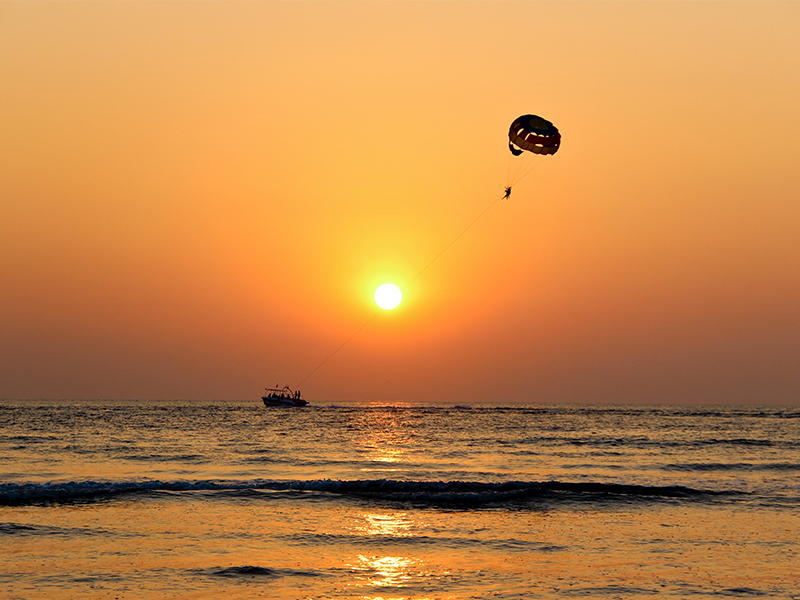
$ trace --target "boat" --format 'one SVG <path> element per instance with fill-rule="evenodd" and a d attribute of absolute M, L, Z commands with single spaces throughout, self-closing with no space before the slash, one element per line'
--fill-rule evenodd
<path fill-rule="evenodd" d="M 302 407 L 309 404 L 302 396 L 299 390 L 293 391 L 287 385 L 282 388 L 265 388 L 265 394 L 261 397 L 266 407 Z"/>

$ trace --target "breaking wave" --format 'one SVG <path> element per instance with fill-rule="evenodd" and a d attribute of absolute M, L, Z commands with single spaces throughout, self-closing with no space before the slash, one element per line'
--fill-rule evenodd
<path fill-rule="evenodd" d="M 744 492 L 695 489 L 679 485 L 667 486 L 655 486 L 586 482 L 534 481 L 486 482 L 464 481 L 408 481 L 384 479 L 376 480 L 274 480 L 254 479 L 256 480 L 94 481 L 50 482 L 40 483 L 0 483 L 0 505 L 15 506 L 36 504 L 96 501 L 150 493 L 210 492 L 217 495 L 239 496 L 248 492 L 295 492 L 325 494 L 339 498 L 352 498 L 369 501 L 402 502 L 425 507 L 443 506 L 473 508 L 484 506 L 523 505 L 569 502 L 623 502 L 706 499 L 715 497 L 740 495 Z"/>

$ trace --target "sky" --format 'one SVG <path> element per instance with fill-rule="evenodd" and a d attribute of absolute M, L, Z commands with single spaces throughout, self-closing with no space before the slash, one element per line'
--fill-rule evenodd
<path fill-rule="evenodd" d="M 312 403 L 347 401 L 800 404 L 800 45 L 800 3 L 796 2 L 0 2 L 0 398 L 250 399 L 257 401 L 265 386 L 298 385 Z M 508 126 L 523 113 L 552 120 L 563 136 L 557 155 L 531 159 L 531 173 L 514 185 L 511 198 L 494 203 L 509 180 Z M 400 307 L 384 312 L 374 304 L 373 290 L 389 281 L 405 291 Z"/>

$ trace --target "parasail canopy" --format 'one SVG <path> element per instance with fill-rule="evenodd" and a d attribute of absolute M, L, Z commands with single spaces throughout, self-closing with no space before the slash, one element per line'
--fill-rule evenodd
<path fill-rule="evenodd" d="M 509 149 L 514 156 L 519 156 L 525 150 L 537 154 L 554 154 L 559 148 L 561 136 L 558 130 L 551 122 L 536 115 L 522 115 L 511 124 L 509 131 Z"/>

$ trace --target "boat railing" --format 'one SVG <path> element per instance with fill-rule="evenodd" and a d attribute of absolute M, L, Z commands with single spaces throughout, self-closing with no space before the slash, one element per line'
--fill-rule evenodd
<path fill-rule="evenodd" d="M 280 398 L 299 399 L 303 399 L 299 390 L 293 391 L 288 385 L 281 388 L 265 388 L 265 396 L 269 398 Z"/>

